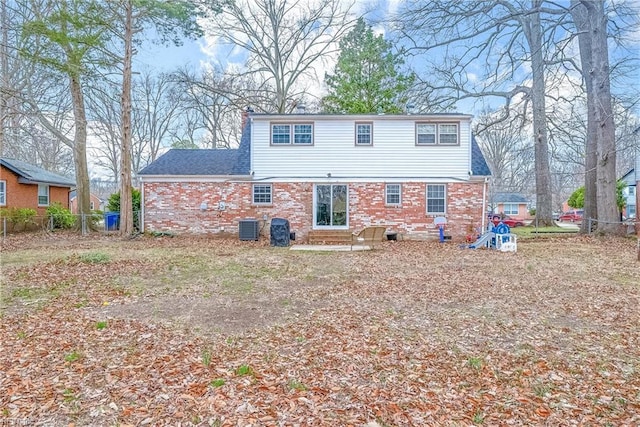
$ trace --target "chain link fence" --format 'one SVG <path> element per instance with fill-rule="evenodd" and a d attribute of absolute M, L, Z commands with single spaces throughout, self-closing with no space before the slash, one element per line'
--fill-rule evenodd
<path fill-rule="evenodd" d="M 75 231 L 83 235 L 93 232 L 118 232 L 120 224 L 120 216 L 119 212 L 108 212 L 104 213 L 82 214 L 46 215 L 16 215 L 0 216 L 0 233 L 4 239 L 9 234 L 28 232 L 41 231 L 51 232 L 57 230 L 68 230 Z M 134 228 L 139 229 L 139 225 L 140 211 L 135 211 L 133 216 L 134 222 Z"/>

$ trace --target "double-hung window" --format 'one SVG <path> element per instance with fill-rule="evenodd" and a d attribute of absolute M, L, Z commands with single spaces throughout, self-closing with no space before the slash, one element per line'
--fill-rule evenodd
<path fill-rule="evenodd" d="M 519 208 L 518 204 L 512 203 L 504 203 L 503 208 L 503 210 L 504 214 L 509 215 L 518 215 L 519 213 Z"/>
<path fill-rule="evenodd" d="M 6 181 L 2 180 L 0 180 L 0 206 L 5 206 L 6 204 Z"/>
<path fill-rule="evenodd" d="M 392 205 L 396 206 L 401 204 L 401 184 L 386 184 L 385 191 L 385 199 L 386 205 Z"/>
<path fill-rule="evenodd" d="M 416 123 L 416 145 L 459 145 L 459 137 L 458 124 L 452 123 Z"/>
<path fill-rule="evenodd" d="M 373 141 L 373 123 L 355 123 L 355 146 L 365 146 L 372 145 Z"/>
<path fill-rule="evenodd" d="M 417 124 L 416 127 L 416 143 L 419 145 L 432 145 L 436 143 L 437 129 L 437 125 L 433 124 Z"/>
<path fill-rule="evenodd" d="M 427 193 L 426 197 L 427 201 L 427 214 L 434 214 L 432 215 L 445 214 L 446 212 L 446 189 L 445 184 L 427 184 Z"/>
<path fill-rule="evenodd" d="M 313 124 L 309 123 L 300 123 L 298 124 L 271 124 L 271 145 L 313 145 Z"/>
<path fill-rule="evenodd" d="M 254 184 L 253 187 L 253 204 L 272 204 L 272 186 L 269 184 Z"/>
<path fill-rule="evenodd" d="M 49 206 L 49 186 L 45 184 L 38 184 L 38 206 Z"/>

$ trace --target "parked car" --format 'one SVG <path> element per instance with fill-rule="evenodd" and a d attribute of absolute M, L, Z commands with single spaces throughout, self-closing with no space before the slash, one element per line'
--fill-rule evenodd
<path fill-rule="evenodd" d="M 495 214 L 490 218 L 494 225 L 498 225 L 501 222 L 510 227 L 511 228 L 515 227 L 524 226 L 525 224 L 524 220 L 510 217 L 506 215 Z"/>
<path fill-rule="evenodd" d="M 581 222 L 583 218 L 583 215 L 584 211 L 582 210 L 574 210 L 576 211 L 572 211 L 566 212 L 559 216 L 558 221 L 563 222 Z"/>

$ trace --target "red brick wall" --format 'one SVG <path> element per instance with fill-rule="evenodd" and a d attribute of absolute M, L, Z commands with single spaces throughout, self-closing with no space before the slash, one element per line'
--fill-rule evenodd
<path fill-rule="evenodd" d="M 3 207 L 12 208 L 31 208 L 36 210 L 39 216 L 46 214 L 46 207 L 38 207 L 38 184 L 22 184 L 18 182 L 18 175 L 2 166 L 0 166 L 0 180 L 6 181 L 6 205 Z M 56 202 L 60 202 L 64 208 L 68 208 L 69 204 L 69 194 L 70 188 L 66 187 L 59 187 L 49 186 L 49 192 L 50 204 Z"/>
<path fill-rule="evenodd" d="M 287 219 L 298 240 L 304 241 L 313 224 L 313 183 L 272 183 L 273 204 L 268 206 L 252 205 L 252 183 L 210 183 L 190 182 L 186 183 L 143 183 L 144 205 L 144 231 L 169 231 L 179 233 L 213 233 L 226 232 L 237 233 L 239 219 L 256 218 L 260 220 L 263 235 L 268 236 L 270 219 L 276 217 Z M 402 206 L 385 206 L 385 183 L 349 183 L 349 226 L 353 231 L 367 225 L 383 224 L 409 238 L 427 237 L 438 238 L 438 230 L 434 224 L 434 216 L 426 214 L 426 183 L 402 183 Z M 447 219 L 446 234 L 457 240 L 462 240 L 470 233 L 480 231 L 482 224 L 483 182 L 449 183 L 447 187 Z M 200 210 L 202 202 L 207 204 L 206 210 Z M 219 208 L 220 201 L 225 203 L 224 210 Z"/>

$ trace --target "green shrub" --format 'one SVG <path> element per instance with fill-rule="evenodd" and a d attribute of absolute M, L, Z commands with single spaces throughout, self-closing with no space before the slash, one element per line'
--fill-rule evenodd
<path fill-rule="evenodd" d="M 0 208 L 0 217 L 5 218 L 10 222 L 14 224 L 20 224 L 24 225 L 34 223 L 34 219 L 37 214 L 36 210 L 29 208 Z"/>
<path fill-rule="evenodd" d="M 133 187 L 132 189 L 133 220 L 134 228 L 138 230 L 140 229 L 140 223 L 139 216 L 141 208 L 141 192 Z M 114 212 L 120 212 L 120 192 L 111 194 L 109 198 L 106 207 L 107 211 Z"/>
<path fill-rule="evenodd" d="M 66 229 L 70 228 L 74 226 L 76 222 L 76 217 L 72 214 L 70 210 L 63 207 L 60 202 L 53 202 L 46 210 L 47 215 L 52 218 L 52 225 L 54 229 Z"/>

